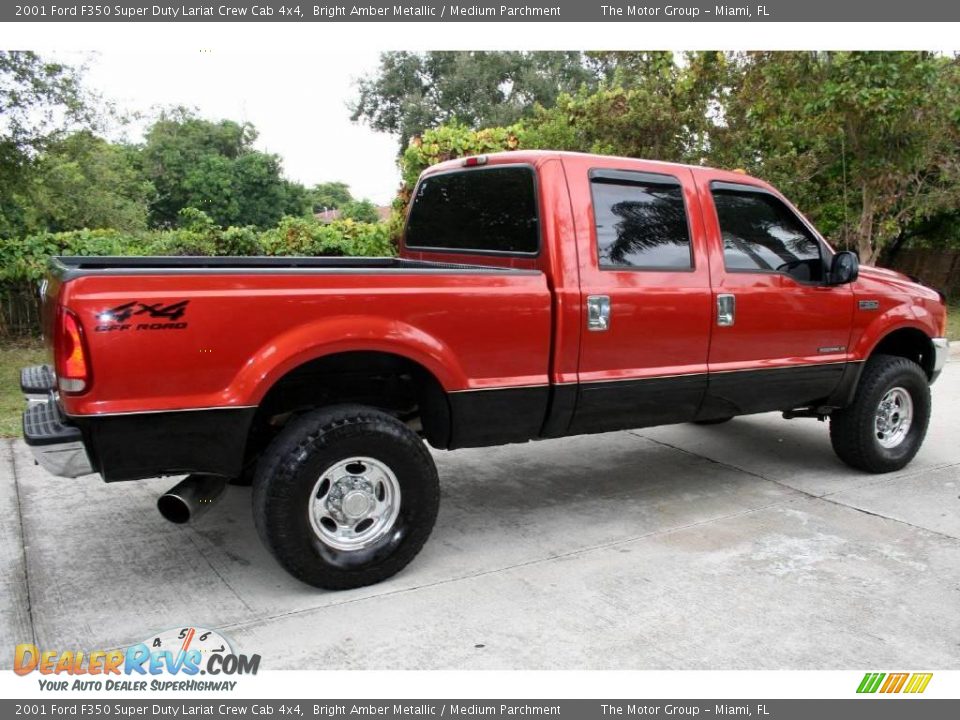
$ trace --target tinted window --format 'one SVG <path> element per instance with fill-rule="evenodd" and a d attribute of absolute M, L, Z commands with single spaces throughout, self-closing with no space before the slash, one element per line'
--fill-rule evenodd
<path fill-rule="evenodd" d="M 723 238 L 725 266 L 728 270 L 767 271 L 783 272 L 801 281 L 821 281 L 823 276 L 823 266 L 820 243 L 790 209 L 775 197 L 764 193 L 714 189 L 713 197 Z"/>
<path fill-rule="evenodd" d="M 618 172 L 619 179 L 593 178 L 591 182 L 600 266 L 604 268 L 630 268 L 675 270 L 691 268 L 690 240 L 681 186 L 667 177 L 662 183 L 644 181 L 626 182 L 622 179 L 627 173 Z"/>
<path fill-rule="evenodd" d="M 406 230 L 406 246 L 458 250 L 533 253 L 538 250 L 537 209 L 533 170 L 526 167 L 491 167 L 427 177 L 419 185 L 414 198 Z"/>

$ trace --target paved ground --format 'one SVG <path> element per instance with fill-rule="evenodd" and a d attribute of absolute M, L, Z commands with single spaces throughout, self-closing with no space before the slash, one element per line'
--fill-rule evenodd
<path fill-rule="evenodd" d="M 425 550 L 402 575 L 372 588 L 332 594 L 296 583 L 277 567 L 257 540 L 249 512 L 249 489 L 231 487 L 221 505 L 189 529 L 166 524 L 153 509 L 156 497 L 172 480 L 106 485 L 95 478 L 57 480 L 44 476 L 20 441 L 0 443 L 0 667 L 10 667 L 13 644 L 33 639 L 45 648 L 102 648 L 142 640 L 149 632 L 188 623 L 223 629 L 243 651 L 262 653 L 265 669 L 428 668 L 816 669 L 853 667 L 959 669 L 960 659 L 960 363 L 956 358 L 934 389 L 934 417 L 925 447 L 904 473 L 875 477 L 849 470 L 832 455 L 825 426 L 812 420 L 784 421 L 773 415 L 744 418 L 719 427 L 678 426 L 500 448 L 437 454 L 444 490 L 439 524 Z"/>

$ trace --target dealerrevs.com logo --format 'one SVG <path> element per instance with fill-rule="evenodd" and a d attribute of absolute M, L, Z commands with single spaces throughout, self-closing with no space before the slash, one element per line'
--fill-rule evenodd
<path fill-rule="evenodd" d="M 888 694 L 919 694 L 924 692 L 933 677 L 933 673 L 878 673 L 866 672 L 856 691 L 859 694 L 871 694 L 875 693 Z"/>
<path fill-rule="evenodd" d="M 260 654 L 248 655 L 235 653 L 229 640 L 216 631 L 197 627 L 183 627 L 164 631 L 124 649 L 83 651 L 41 649 L 33 644 L 16 645 L 14 657 L 14 672 L 23 677 L 37 672 L 40 690 L 57 691 L 81 690 L 116 691 L 171 690 L 176 691 L 232 691 L 238 682 L 229 678 L 257 673 L 261 658 Z"/>

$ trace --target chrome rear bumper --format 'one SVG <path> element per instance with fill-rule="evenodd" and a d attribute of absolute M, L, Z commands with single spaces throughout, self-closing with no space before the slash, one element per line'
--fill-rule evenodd
<path fill-rule="evenodd" d="M 31 446 L 34 457 L 38 464 L 51 474 L 58 477 L 73 478 L 93 473 L 92 466 L 82 441 L 42 446 Z"/>
<path fill-rule="evenodd" d="M 931 373 L 930 384 L 936 381 L 943 369 L 948 359 L 950 352 L 950 344 L 948 338 L 933 338 L 932 341 L 934 349 L 934 355 L 933 372 Z"/>

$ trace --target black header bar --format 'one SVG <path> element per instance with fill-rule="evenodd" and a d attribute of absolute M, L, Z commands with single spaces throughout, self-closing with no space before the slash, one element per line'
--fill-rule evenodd
<path fill-rule="evenodd" d="M 944 22 L 960 20 L 960 4 L 933 0 L 853 2 L 849 0 L 769 0 L 723 4 L 708 2 L 665 2 L 657 0 L 626 2 L 615 0 L 529 0 L 525 2 L 446 2 L 439 0 L 370 0 L 366 2 L 298 2 L 294 0 L 238 0 L 174 3 L 133 0 L 103 3 L 63 0 L 55 2 L 4 3 L 0 9 L 0 22 L 365 22 L 876 22 Z"/>

